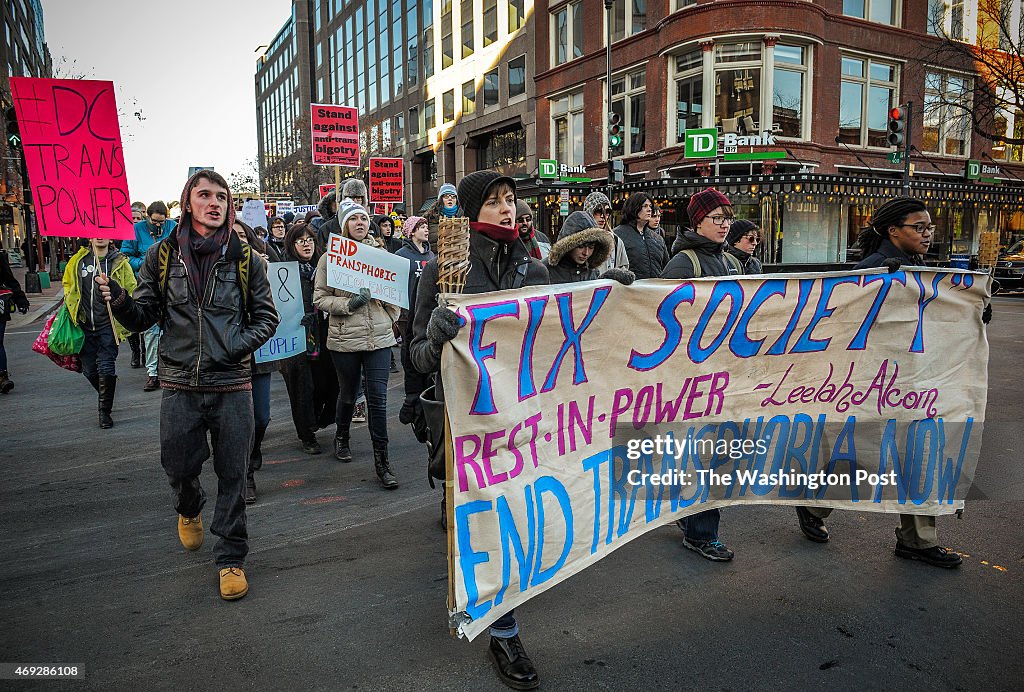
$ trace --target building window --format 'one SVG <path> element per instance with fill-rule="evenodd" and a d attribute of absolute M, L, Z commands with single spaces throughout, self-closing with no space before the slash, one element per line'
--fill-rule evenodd
<path fill-rule="evenodd" d="M 647 0 L 615 0 L 611 12 L 611 27 L 612 41 L 615 42 L 632 35 L 646 30 L 647 24 Z"/>
<path fill-rule="evenodd" d="M 466 58 L 472 55 L 474 51 L 474 23 L 473 18 L 474 4 L 473 0 L 462 0 L 460 9 L 461 27 L 462 50 L 461 57 Z"/>
<path fill-rule="evenodd" d="M 611 111 L 620 115 L 625 135 L 621 145 L 610 150 L 608 158 L 630 154 L 643 153 L 645 146 L 645 134 L 646 88 L 644 71 L 640 70 L 612 80 L 612 98 Z"/>
<path fill-rule="evenodd" d="M 503 175 L 519 175 L 527 173 L 526 164 L 526 134 L 520 125 L 513 129 L 487 136 L 479 150 L 478 161 L 478 168 L 482 170 L 488 169 L 496 171 Z"/>
<path fill-rule="evenodd" d="M 755 130 L 760 128 L 761 82 L 761 40 L 736 43 L 716 43 L 714 48 L 715 60 L 715 122 L 725 132 L 739 132 L 743 123 L 753 122 Z"/>
<path fill-rule="evenodd" d="M 682 144 L 685 140 L 685 129 L 701 128 L 703 111 L 703 97 L 702 50 L 698 49 L 675 58 L 676 120 L 676 142 Z"/>
<path fill-rule="evenodd" d="M 566 5 L 552 13 L 552 19 L 550 23 L 552 31 L 552 65 L 559 65 L 584 55 L 583 44 L 583 3 L 581 1 Z"/>
<path fill-rule="evenodd" d="M 584 97 L 583 92 L 576 92 L 556 99 L 552 99 L 550 103 L 553 136 L 552 149 L 556 160 L 567 165 L 576 166 L 584 164 L 584 116 L 583 111 Z"/>
<path fill-rule="evenodd" d="M 428 133 L 432 129 L 436 127 L 435 112 L 435 99 L 431 98 L 424 103 L 423 116 L 424 114 L 424 131 Z"/>
<path fill-rule="evenodd" d="M 443 122 L 446 123 L 453 121 L 455 117 L 455 112 L 454 89 L 443 93 Z"/>
<path fill-rule="evenodd" d="M 498 41 L 498 0 L 483 0 L 483 46 L 485 47 Z"/>
<path fill-rule="evenodd" d="M 678 10 L 695 5 L 697 0 L 675 0 L 675 9 Z"/>
<path fill-rule="evenodd" d="M 526 93 L 526 56 L 522 55 L 508 62 L 508 80 L 509 100 Z"/>
<path fill-rule="evenodd" d="M 971 129 L 972 106 L 971 81 L 967 78 L 939 72 L 927 72 L 925 78 L 924 113 L 924 124 L 922 138 L 922 149 L 927 152 L 960 157 L 967 157 L 969 146 L 969 136 Z"/>
<path fill-rule="evenodd" d="M 495 106 L 499 104 L 500 97 L 499 92 L 500 79 L 499 78 L 499 70 L 496 69 L 489 72 L 484 75 L 484 83 L 483 87 L 484 97 L 484 107 Z"/>
<path fill-rule="evenodd" d="M 508 0 L 508 33 L 513 33 L 525 25 L 525 0 Z"/>
<path fill-rule="evenodd" d="M 476 96 L 475 81 L 471 80 L 463 84 L 462 89 L 462 114 L 466 115 L 475 113 L 476 107 Z"/>
<path fill-rule="evenodd" d="M 998 31 L 1000 49 L 1010 51 L 1019 41 L 1018 36 L 1006 35 L 1019 25 L 1019 7 L 1019 3 L 993 3 L 982 5 L 981 14 L 989 16 L 979 18 L 979 4 L 974 0 L 929 0 L 928 5 L 927 30 L 929 34 L 948 39 L 973 43 L 977 37 L 977 28 L 979 24 L 1003 24 L 1007 31 L 1001 31 L 995 25 L 989 29 Z"/>
<path fill-rule="evenodd" d="M 895 26 L 899 24 L 897 14 L 899 7 L 899 0 L 843 0 L 843 15 L 863 19 L 874 22 Z"/>
<path fill-rule="evenodd" d="M 441 17 L 442 49 L 442 71 L 452 65 L 454 61 L 453 38 L 453 19 L 452 14 L 453 0 L 442 0 Z"/>
<path fill-rule="evenodd" d="M 394 116 L 392 120 L 392 132 L 395 142 L 398 143 L 403 142 L 405 138 L 404 115 L 400 113 Z"/>
<path fill-rule="evenodd" d="M 779 135 L 784 137 L 803 138 L 805 90 L 807 63 L 806 55 L 810 50 L 800 46 L 778 44 L 774 48 L 774 69 L 772 91 L 772 129 Z"/>
<path fill-rule="evenodd" d="M 872 59 L 844 56 L 841 60 L 842 78 L 841 82 L 839 135 L 840 141 L 857 146 L 888 147 L 887 134 L 888 112 L 895 103 L 898 85 L 897 66 Z"/>
<path fill-rule="evenodd" d="M 419 110 L 417 106 L 409 109 L 408 115 L 409 131 L 410 138 L 419 136 L 420 132 Z"/>

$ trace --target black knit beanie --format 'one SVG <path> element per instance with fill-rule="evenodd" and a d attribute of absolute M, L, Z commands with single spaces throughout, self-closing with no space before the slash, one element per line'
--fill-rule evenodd
<path fill-rule="evenodd" d="M 458 200 L 466 216 L 471 221 L 477 221 L 484 202 L 489 194 L 493 186 L 501 182 L 507 183 L 514 192 L 516 188 L 515 180 L 491 170 L 484 170 L 471 173 L 464 177 L 458 184 Z"/>
<path fill-rule="evenodd" d="M 726 241 L 729 245 L 734 245 L 740 238 L 754 230 L 758 229 L 757 224 L 752 221 L 745 219 L 740 219 L 733 223 L 727 236 Z"/>

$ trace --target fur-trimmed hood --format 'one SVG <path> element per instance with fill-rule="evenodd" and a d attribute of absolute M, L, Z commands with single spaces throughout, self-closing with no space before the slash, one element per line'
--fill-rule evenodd
<path fill-rule="evenodd" d="M 610 233 L 597 227 L 591 227 L 567 234 L 560 233 L 559 238 L 551 248 L 550 253 L 547 259 L 550 265 L 557 265 L 575 248 L 588 243 L 595 243 L 595 248 L 588 261 L 587 265 L 593 269 L 602 266 L 610 254 L 612 246 L 612 238 Z"/>

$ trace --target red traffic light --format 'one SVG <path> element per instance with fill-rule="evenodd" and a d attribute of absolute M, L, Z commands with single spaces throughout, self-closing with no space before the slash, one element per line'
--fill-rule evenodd
<path fill-rule="evenodd" d="M 889 115 L 890 119 L 895 120 L 904 120 L 906 116 L 906 109 L 899 107 L 895 107 L 890 110 Z"/>

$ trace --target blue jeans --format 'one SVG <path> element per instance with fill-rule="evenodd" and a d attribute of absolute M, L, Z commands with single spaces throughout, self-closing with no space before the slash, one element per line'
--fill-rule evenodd
<path fill-rule="evenodd" d="M 714 508 L 683 518 L 684 536 L 693 543 L 702 543 L 717 540 L 720 520 L 720 509 Z"/>
<path fill-rule="evenodd" d="M 358 352 L 345 352 L 331 351 L 331 356 L 338 376 L 339 392 L 336 416 L 336 436 L 340 438 L 348 438 L 358 388 L 360 384 L 360 370 L 365 374 L 368 426 L 374 449 L 386 449 L 388 444 L 387 417 L 387 385 L 390 372 L 391 348 L 384 348 L 372 351 Z"/>
<path fill-rule="evenodd" d="M 4 372 L 7 371 L 8 365 L 6 351 L 4 345 L 4 337 L 7 325 L 7 321 L 0 319 L 0 372 Z"/>
<path fill-rule="evenodd" d="M 111 376 L 116 375 L 115 364 L 118 353 L 118 349 L 113 331 L 109 328 L 104 328 L 96 331 L 84 330 L 85 339 L 79 356 L 82 364 L 82 374 L 87 378 L 98 376 Z"/>
<path fill-rule="evenodd" d="M 203 464 L 210 456 L 212 446 L 214 468 L 218 481 L 217 499 L 210 531 L 219 538 L 213 549 L 217 568 L 242 565 L 248 552 L 246 513 L 243 495 L 247 466 L 253 441 L 253 414 L 251 393 L 247 391 L 231 392 L 186 391 L 165 389 L 162 396 L 160 416 L 161 461 L 174 494 L 174 506 L 178 514 L 188 517 L 199 516 L 207 498 L 199 480 Z"/>
<path fill-rule="evenodd" d="M 519 635 L 519 629 L 517 621 L 514 614 L 515 610 L 513 610 L 500 617 L 491 624 L 489 632 L 490 636 L 498 638 L 510 638 Z"/>
<path fill-rule="evenodd" d="M 255 374 L 251 375 L 254 421 L 256 429 L 262 428 L 265 429 L 269 424 L 271 416 L 270 405 L 271 383 L 271 373 Z"/>

